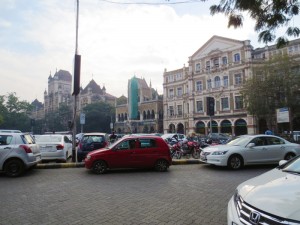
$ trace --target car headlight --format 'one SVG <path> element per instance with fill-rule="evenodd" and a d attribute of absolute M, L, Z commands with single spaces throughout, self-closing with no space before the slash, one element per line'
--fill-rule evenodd
<path fill-rule="evenodd" d="M 229 151 L 216 151 L 211 154 L 213 155 L 224 155 Z"/>
<path fill-rule="evenodd" d="M 91 159 L 91 155 L 87 155 L 86 158 L 88 160 L 90 160 Z"/>

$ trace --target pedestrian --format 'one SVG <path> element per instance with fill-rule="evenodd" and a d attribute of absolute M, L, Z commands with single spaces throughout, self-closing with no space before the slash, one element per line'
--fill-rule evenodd
<path fill-rule="evenodd" d="M 266 135 L 273 135 L 273 133 L 268 127 L 267 130 L 265 132 Z"/>
<path fill-rule="evenodd" d="M 109 138 L 111 143 L 114 143 L 117 138 L 117 136 L 114 131 L 113 131 Z"/>

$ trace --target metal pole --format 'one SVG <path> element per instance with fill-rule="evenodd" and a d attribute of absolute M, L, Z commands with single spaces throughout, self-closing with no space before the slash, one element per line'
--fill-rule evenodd
<path fill-rule="evenodd" d="M 77 108 L 77 94 L 74 94 L 74 108 L 73 125 L 73 130 L 72 147 L 72 162 L 77 162 L 76 142 L 76 126 Z M 77 4 L 76 21 L 76 34 L 75 51 L 75 56 L 78 52 L 78 30 L 79 12 L 79 0 L 77 0 Z M 74 62 L 75 64 L 75 59 Z"/>

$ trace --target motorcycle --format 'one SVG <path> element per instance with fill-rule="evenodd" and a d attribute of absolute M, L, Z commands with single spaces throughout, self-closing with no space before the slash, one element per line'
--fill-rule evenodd
<path fill-rule="evenodd" d="M 169 144 L 171 156 L 172 158 L 179 159 L 183 156 L 182 155 L 181 145 L 179 141 L 178 142 L 174 142 Z"/>
<path fill-rule="evenodd" d="M 200 154 L 201 150 L 199 142 L 192 140 L 188 140 L 190 141 L 183 141 L 181 148 L 182 154 L 182 156 L 186 156 L 188 159 L 191 156 L 196 159 L 198 159 L 200 158 Z"/>

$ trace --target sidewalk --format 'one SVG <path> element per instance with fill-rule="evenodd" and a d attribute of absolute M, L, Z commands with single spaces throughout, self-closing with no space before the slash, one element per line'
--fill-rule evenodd
<path fill-rule="evenodd" d="M 37 165 L 36 168 L 39 169 L 48 169 L 65 168 L 75 168 L 84 167 L 84 162 L 76 162 L 78 163 L 72 162 L 68 162 L 66 163 L 42 163 Z M 202 162 L 198 159 L 173 159 L 172 161 L 172 165 L 176 165 L 191 164 L 202 164 Z"/>

